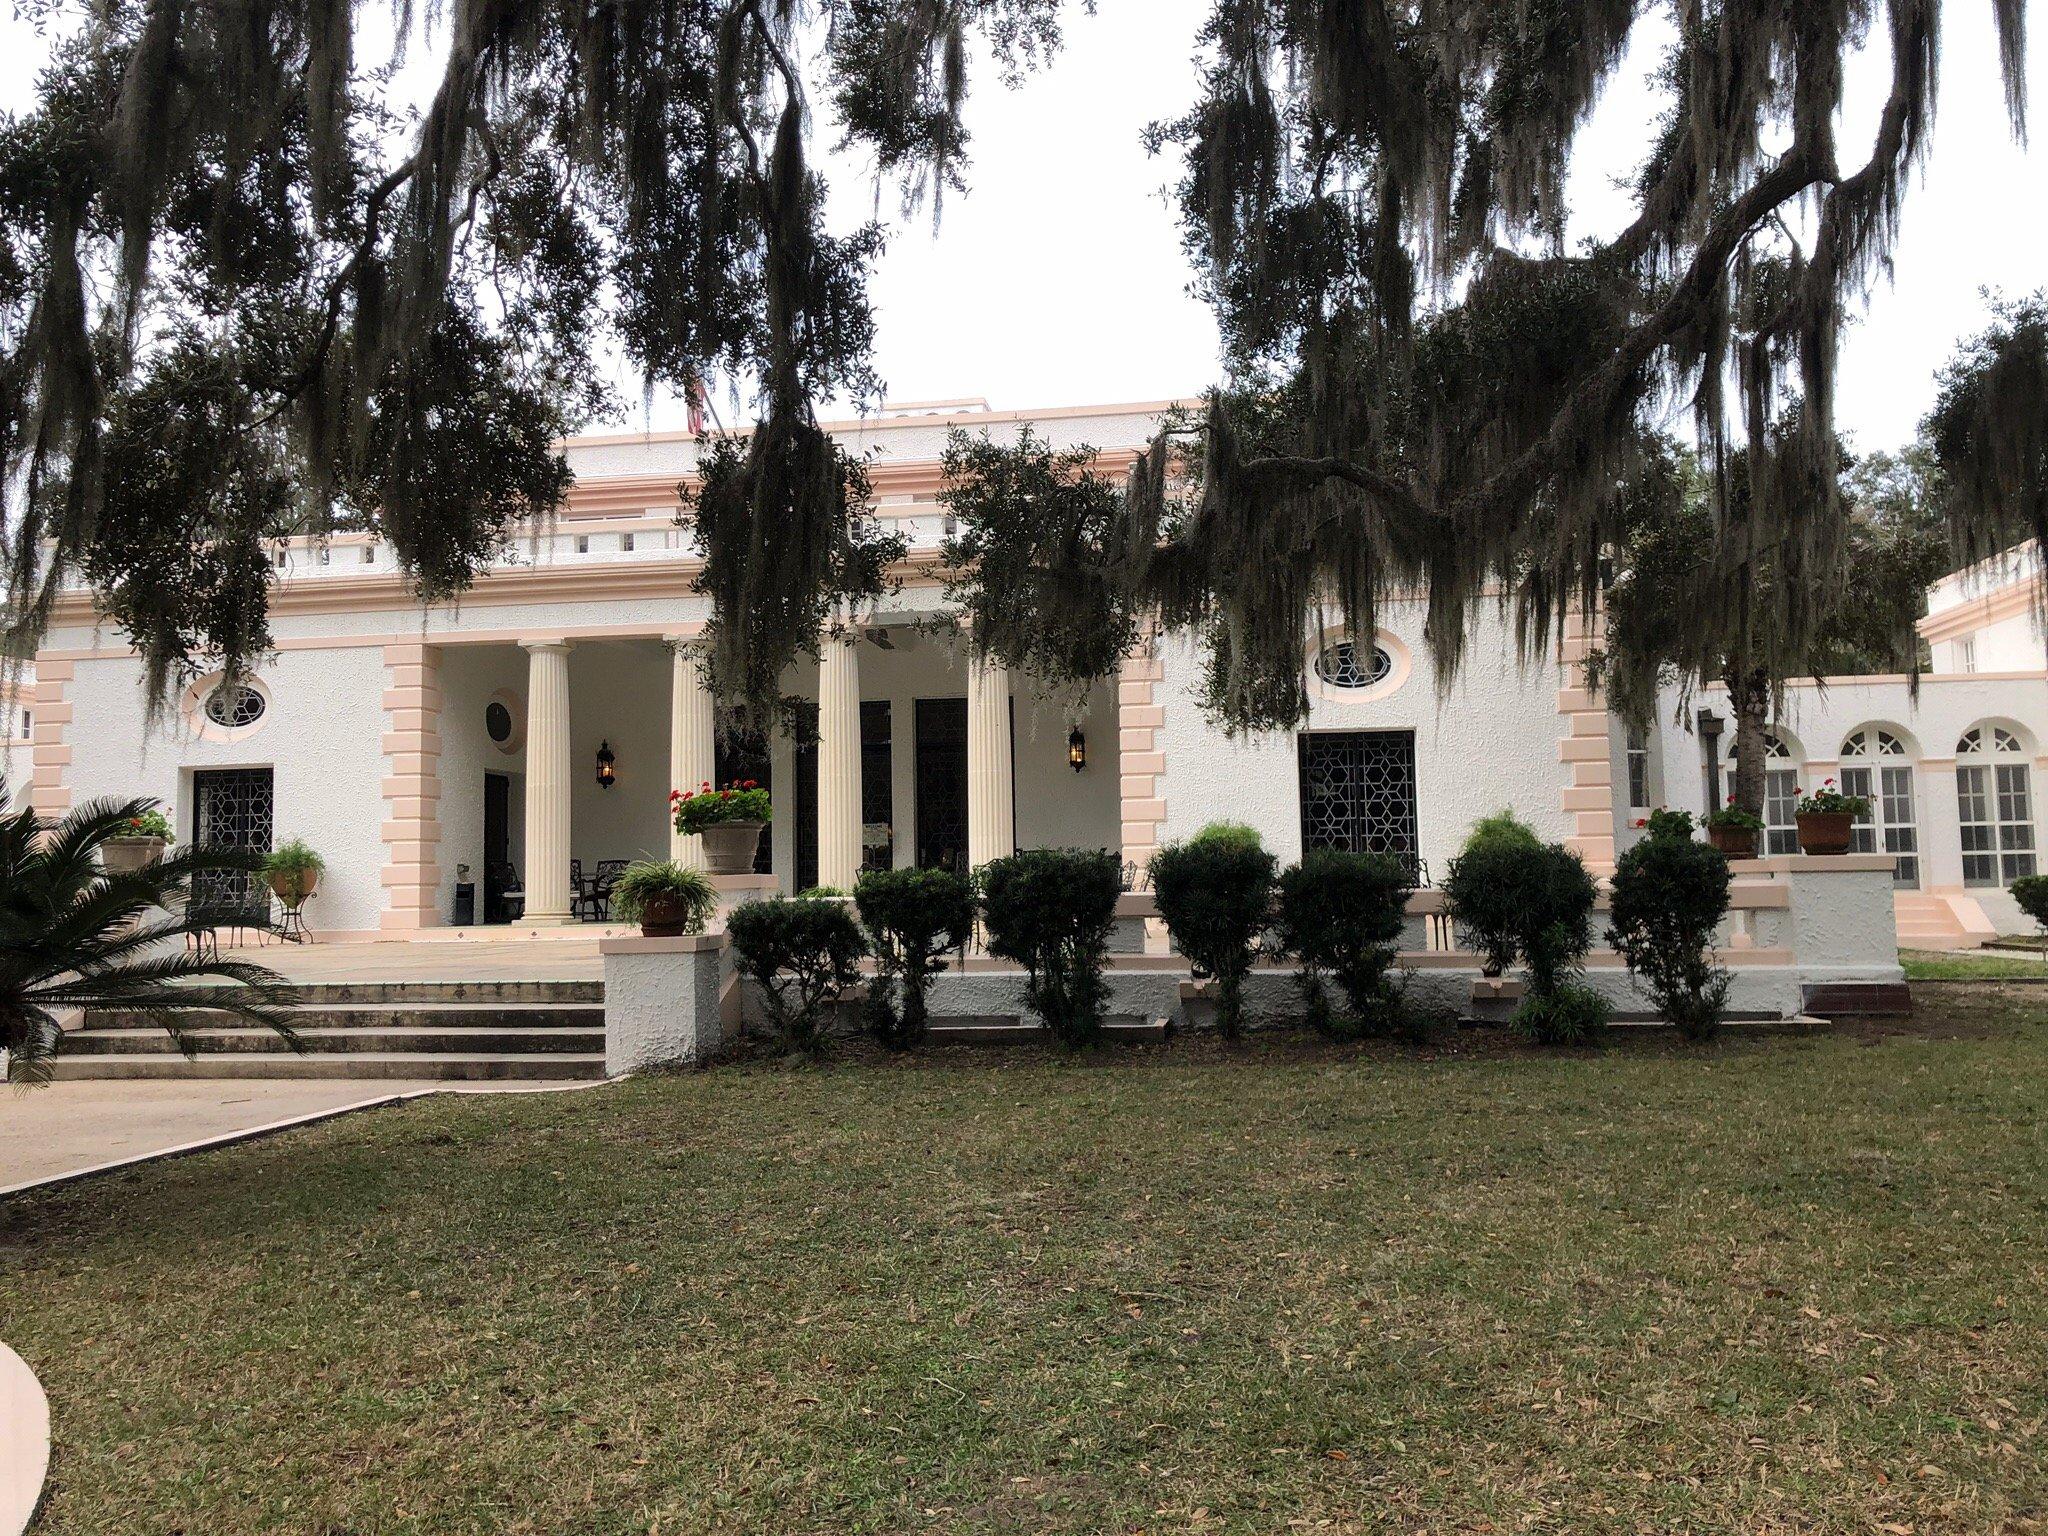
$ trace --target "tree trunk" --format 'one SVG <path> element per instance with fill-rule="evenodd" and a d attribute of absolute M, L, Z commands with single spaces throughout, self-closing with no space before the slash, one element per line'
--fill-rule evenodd
<path fill-rule="evenodd" d="M 1771 692 L 1767 674 L 1757 669 L 1732 669 L 1727 682 L 1735 728 L 1734 772 L 1730 787 L 1735 805 L 1761 816 L 1764 810 L 1766 761 L 1765 742 Z"/>

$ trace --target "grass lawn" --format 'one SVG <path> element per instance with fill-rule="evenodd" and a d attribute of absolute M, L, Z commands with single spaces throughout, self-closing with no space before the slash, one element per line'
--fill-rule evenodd
<path fill-rule="evenodd" d="M 1906 950 L 1899 953 L 1908 981 L 1992 980 L 2012 977 L 2048 979 L 2048 960 L 1980 950 L 1951 952 Z"/>
<path fill-rule="evenodd" d="M 430 1100 L 0 1208 L 0 1331 L 43 1375 L 57 1428 L 46 1536 L 690 1532 L 2021 1532 L 2048 1520 L 2048 991 L 1942 988 L 1908 1028 L 1740 1038 L 1700 1050 L 1634 1038 L 1595 1054 L 1541 1057 L 1470 1040 L 1428 1053 L 1282 1042 L 1126 1047 L 1074 1063 L 1026 1052 L 718 1070 L 559 1096 Z"/>

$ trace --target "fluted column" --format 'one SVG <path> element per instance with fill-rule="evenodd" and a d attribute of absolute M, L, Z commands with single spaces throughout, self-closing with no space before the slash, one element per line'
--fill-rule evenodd
<path fill-rule="evenodd" d="M 825 636 L 820 653 L 818 715 L 818 883 L 851 893 L 862 863 L 862 781 L 859 674 L 855 639 L 851 636 Z"/>
<path fill-rule="evenodd" d="M 553 926 L 570 922 L 569 868 L 571 841 L 571 747 L 568 681 L 568 644 L 561 642 L 523 642 L 529 658 L 525 791 L 524 923 L 531 926 Z"/>
<path fill-rule="evenodd" d="M 988 659 L 976 657 L 969 660 L 967 692 L 968 772 L 968 855 L 970 867 L 976 868 L 1014 852 L 1014 772 L 1007 669 Z"/>
<path fill-rule="evenodd" d="M 691 793 L 716 775 L 715 718 L 712 695 L 705 685 L 699 667 L 700 649 L 693 641 L 672 640 L 672 672 L 670 760 L 670 787 Z M 670 857 L 677 863 L 700 869 L 707 867 L 700 836 L 670 831 Z"/>

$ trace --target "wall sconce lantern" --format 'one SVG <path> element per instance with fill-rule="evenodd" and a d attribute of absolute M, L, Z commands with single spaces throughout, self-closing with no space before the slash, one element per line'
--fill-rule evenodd
<path fill-rule="evenodd" d="M 596 755 L 596 781 L 600 787 L 608 790 L 613 787 L 616 781 L 615 763 L 616 757 L 607 740 L 602 741 Z"/>
<path fill-rule="evenodd" d="M 1068 738 L 1068 762 L 1076 773 L 1082 772 L 1086 765 L 1086 739 L 1079 727 L 1074 727 Z"/>

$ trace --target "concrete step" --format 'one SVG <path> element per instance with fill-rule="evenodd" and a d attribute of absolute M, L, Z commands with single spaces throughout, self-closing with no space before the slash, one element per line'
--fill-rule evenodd
<path fill-rule="evenodd" d="M 529 980 L 338 982 L 300 984 L 296 991 L 305 1005 L 420 1003 L 511 1003 L 602 1004 L 603 981 L 593 980 Z M 196 983 L 192 991 L 203 994 L 209 983 Z"/>
<path fill-rule="evenodd" d="M 593 1029 L 519 1029 L 411 1027 L 299 1027 L 294 1031 L 308 1054 L 378 1054 L 395 1053 L 527 1055 L 604 1052 L 604 1032 L 601 1026 Z M 61 1046 L 63 1056 L 179 1054 L 179 1045 L 166 1030 L 147 1026 L 81 1029 L 67 1034 Z M 285 1049 L 276 1032 L 260 1026 L 186 1029 L 183 1039 L 199 1054 L 267 1054 Z"/>
<path fill-rule="evenodd" d="M 444 1029 L 603 1029 L 603 1004 L 558 1004 L 534 1002 L 487 1002 L 431 1003 L 400 1001 L 394 1002 L 301 1006 L 288 1014 L 297 1028 L 366 1029 L 425 1027 Z M 153 1021 L 132 1009 L 89 1010 L 83 1023 L 87 1029 L 149 1027 Z M 244 1027 L 236 1016 L 217 1009 L 198 1007 L 178 1011 L 180 1020 L 194 1027 Z"/>
<path fill-rule="evenodd" d="M 471 1080 L 592 1080 L 604 1076 L 604 1055 L 564 1052 L 494 1055 L 465 1053 L 369 1052 L 325 1055 L 278 1052 L 207 1054 L 191 1060 L 178 1054 L 60 1055 L 49 1064 L 55 1080 L 164 1079 Z"/>

